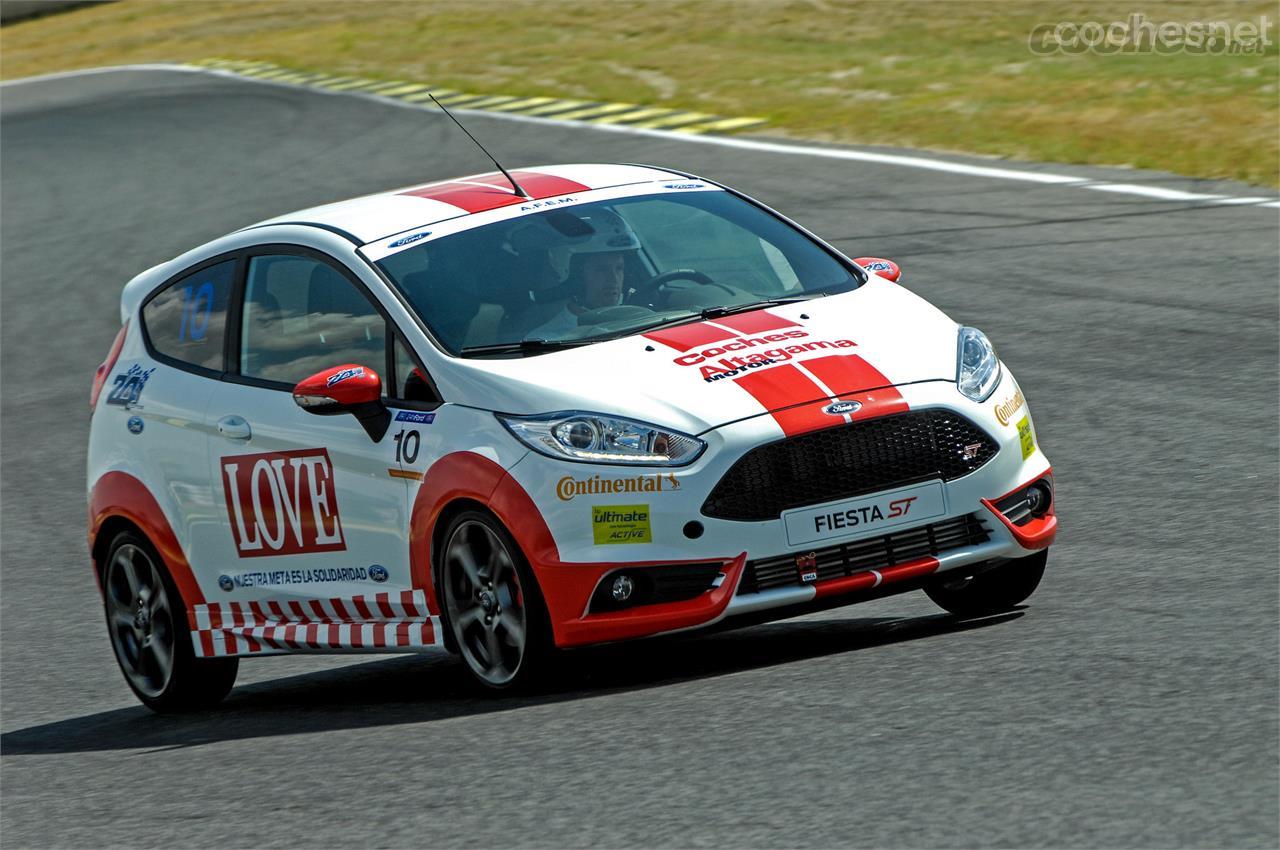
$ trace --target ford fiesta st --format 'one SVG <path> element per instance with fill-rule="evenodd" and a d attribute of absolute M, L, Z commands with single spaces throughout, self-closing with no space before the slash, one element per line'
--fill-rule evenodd
<path fill-rule="evenodd" d="M 458 653 L 479 683 L 498 690 L 531 683 L 559 649 L 789 615 L 919 589 L 956 615 L 1002 611 L 1028 598 L 1040 581 L 1056 528 L 1052 477 L 1021 390 L 981 330 L 958 325 L 898 283 L 893 262 L 850 258 L 755 200 L 705 178 L 631 165 L 574 165 L 529 169 L 465 177 L 305 210 L 236 231 L 137 276 L 122 291 L 121 328 L 94 380 L 88 469 L 89 543 L 113 650 L 134 693 L 153 710 L 172 711 L 210 704 L 229 692 L 241 657 L 290 652 L 414 652 L 438 646 Z"/>

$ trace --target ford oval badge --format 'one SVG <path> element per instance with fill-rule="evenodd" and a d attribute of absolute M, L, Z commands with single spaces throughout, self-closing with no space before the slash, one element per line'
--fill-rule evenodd
<path fill-rule="evenodd" d="M 823 408 L 824 413 L 838 416 L 851 414 L 856 412 L 861 409 L 862 403 L 855 401 L 836 401 Z"/>

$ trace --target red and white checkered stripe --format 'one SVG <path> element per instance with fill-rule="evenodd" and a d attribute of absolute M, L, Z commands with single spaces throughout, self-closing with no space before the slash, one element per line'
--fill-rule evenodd
<path fill-rule="evenodd" d="M 197 657 L 270 654 L 299 651 L 364 651 L 368 652 L 413 651 L 442 644 L 439 618 L 430 614 L 423 590 L 412 590 L 394 594 L 389 593 L 322 600 L 276 600 L 212 603 L 194 606 L 192 613 L 192 639 Z"/>

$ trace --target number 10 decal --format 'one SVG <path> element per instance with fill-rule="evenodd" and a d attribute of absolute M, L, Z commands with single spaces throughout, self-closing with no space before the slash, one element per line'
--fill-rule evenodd
<path fill-rule="evenodd" d="M 396 443 L 396 461 L 411 465 L 416 462 L 420 448 L 420 436 L 417 430 L 401 430 L 393 438 Z"/>
<path fill-rule="evenodd" d="M 214 283 L 208 280 L 197 289 L 191 285 L 183 287 L 183 305 L 178 340 L 202 341 L 206 336 L 214 299 Z"/>

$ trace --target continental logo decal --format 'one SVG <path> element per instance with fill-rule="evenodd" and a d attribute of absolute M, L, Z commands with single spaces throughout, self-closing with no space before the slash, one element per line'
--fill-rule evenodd
<path fill-rule="evenodd" d="M 324 447 L 283 452 L 227 456 L 219 459 L 225 487 L 227 511 L 237 552 L 240 557 L 274 556 L 346 550 L 334 486 L 333 466 Z"/>
<path fill-rule="evenodd" d="M 567 476 L 560 478 L 556 485 L 556 494 L 561 501 L 568 501 L 577 496 L 628 493 L 654 493 L 680 490 L 680 482 L 673 473 L 639 475 L 626 478 L 603 478 L 599 475 L 584 479 Z"/>
<path fill-rule="evenodd" d="M 742 336 L 724 341 L 698 351 L 689 352 L 674 358 L 673 362 L 680 366 L 699 366 L 703 381 L 710 382 L 733 377 L 751 369 L 788 362 L 798 355 L 824 349 L 844 349 L 856 347 L 856 342 L 847 339 L 827 340 L 809 340 L 809 332 L 802 330 L 790 330 L 758 336 Z"/>
<path fill-rule="evenodd" d="M 999 403 L 995 406 L 995 413 L 998 420 L 1002 426 L 1008 426 L 1012 420 L 1015 413 L 1025 406 L 1025 399 L 1019 388 L 1012 397 L 1003 402 Z"/>

